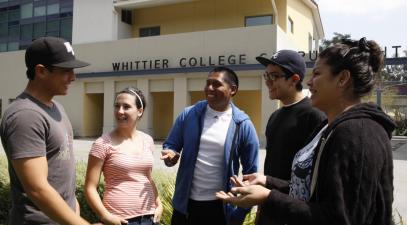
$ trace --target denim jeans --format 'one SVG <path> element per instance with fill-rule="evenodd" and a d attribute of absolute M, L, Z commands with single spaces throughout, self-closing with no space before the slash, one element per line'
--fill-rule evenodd
<path fill-rule="evenodd" d="M 127 219 L 128 223 L 127 225 L 158 225 L 158 223 L 154 223 L 153 220 L 153 215 L 145 215 L 143 216 L 136 217 L 129 219 Z"/>

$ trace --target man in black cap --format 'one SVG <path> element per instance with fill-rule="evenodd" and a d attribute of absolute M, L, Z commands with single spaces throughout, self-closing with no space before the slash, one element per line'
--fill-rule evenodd
<path fill-rule="evenodd" d="M 71 124 L 62 106 L 52 98 L 57 95 L 66 95 L 70 83 L 76 79 L 73 69 L 87 66 L 90 64 L 75 59 L 73 48 L 68 41 L 58 38 L 46 37 L 35 40 L 26 50 L 25 59 L 27 70 L 28 83 L 25 89 L 7 109 L 2 119 L 0 129 L 1 138 L 9 163 L 9 174 L 10 178 L 12 207 L 9 214 L 9 224 L 78 224 L 90 224 L 79 216 L 79 205 L 75 196 L 75 161 L 73 153 L 73 133 Z"/>
<path fill-rule="evenodd" d="M 266 84 L 269 90 L 269 98 L 272 100 L 280 100 L 282 107 L 274 112 L 269 118 L 266 129 L 266 137 L 267 141 L 266 148 L 266 156 L 264 166 L 264 175 L 256 174 L 257 178 L 253 181 L 264 185 L 269 186 L 271 182 L 271 177 L 278 178 L 284 180 L 290 180 L 291 172 L 291 167 L 293 159 L 298 150 L 305 146 L 308 138 L 317 127 L 325 118 L 324 114 L 311 106 L 310 99 L 302 93 L 303 86 L 302 85 L 306 70 L 306 66 L 303 57 L 297 52 L 290 50 L 281 50 L 276 53 L 269 59 L 262 57 L 256 57 L 256 60 L 266 67 L 263 75 Z M 279 221 L 272 220 L 263 214 L 260 206 L 260 212 L 256 220 L 258 225 L 269 224 L 280 224 Z"/>

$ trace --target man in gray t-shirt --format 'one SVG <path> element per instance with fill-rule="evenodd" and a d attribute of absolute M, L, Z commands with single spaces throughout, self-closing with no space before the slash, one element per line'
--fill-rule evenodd
<path fill-rule="evenodd" d="M 48 170 L 48 182 L 57 191 L 72 210 L 76 211 L 75 188 L 75 163 L 72 146 L 73 139 L 72 128 L 70 122 L 62 108 L 58 103 L 54 102 L 53 106 L 48 106 L 26 93 L 22 93 L 10 106 L 4 116 L 0 131 L 4 148 L 9 159 L 16 160 L 26 158 L 45 157 L 47 162 Z M 9 167 L 9 171 L 12 188 L 11 189 L 13 201 L 19 204 L 13 204 L 10 213 L 10 220 L 11 224 L 23 224 L 29 222 L 33 222 L 43 224 L 49 224 L 49 218 L 35 206 L 27 196 L 13 167 Z"/>
<path fill-rule="evenodd" d="M 51 37 L 38 38 L 27 48 L 25 58 L 27 69 L 28 84 L 25 89 L 9 107 L 3 116 L 0 127 L 1 140 L 8 159 L 12 202 L 9 218 L 9 224 L 27 224 L 31 225 L 40 224 L 90 224 L 79 216 L 79 207 L 75 195 L 75 163 L 72 146 L 73 140 L 72 128 L 62 106 L 52 99 L 57 95 L 66 95 L 69 84 L 75 80 L 74 68 L 84 67 L 90 64 L 75 59 L 74 53 L 70 44 L 63 39 Z"/>

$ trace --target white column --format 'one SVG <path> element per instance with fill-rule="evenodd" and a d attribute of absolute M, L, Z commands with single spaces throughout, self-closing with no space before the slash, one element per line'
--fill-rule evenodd
<path fill-rule="evenodd" d="M 182 111 L 188 104 L 189 98 L 187 86 L 187 79 L 184 77 L 175 77 L 174 82 L 174 98 L 173 121 L 175 121 L 175 120 Z"/>
<path fill-rule="evenodd" d="M 274 111 L 278 109 L 279 105 L 279 101 L 277 100 L 271 100 L 270 101 L 268 88 L 263 79 L 263 81 L 261 86 L 262 98 L 261 96 L 262 101 L 261 114 L 261 124 L 262 124 L 261 128 L 261 132 L 262 133 L 258 134 L 260 141 L 261 147 L 265 147 L 266 143 L 265 131 L 266 129 L 268 120 L 270 116 Z"/>
<path fill-rule="evenodd" d="M 149 82 L 148 78 L 143 78 L 145 79 L 138 80 L 137 83 L 137 88 L 143 92 L 147 105 L 142 118 L 139 122 L 138 127 L 138 129 L 152 136 L 154 136 L 153 122 L 153 118 L 154 106 L 152 95 L 151 95 L 149 86 Z"/>
<path fill-rule="evenodd" d="M 316 38 L 315 38 L 314 43 L 314 49 L 312 49 L 319 52 L 319 40 Z M 315 37 L 315 35 L 313 36 Z"/>
<path fill-rule="evenodd" d="M 103 133 L 105 133 L 111 131 L 114 127 L 115 126 L 114 121 L 113 108 L 115 97 L 115 84 L 114 80 L 108 80 L 104 81 L 104 96 L 103 111 L 104 109 L 103 118 Z"/>

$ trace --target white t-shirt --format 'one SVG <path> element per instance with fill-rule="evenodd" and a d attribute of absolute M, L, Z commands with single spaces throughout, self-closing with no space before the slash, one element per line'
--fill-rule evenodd
<path fill-rule="evenodd" d="M 208 105 L 205 116 L 203 128 L 201 136 L 199 150 L 195 167 L 190 198 L 199 201 L 208 201 L 217 199 L 215 195 L 216 192 L 223 189 L 224 155 L 224 146 L 228 129 L 232 118 L 232 109 L 231 107 L 227 110 L 223 112 L 219 112 L 212 109 Z"/>

